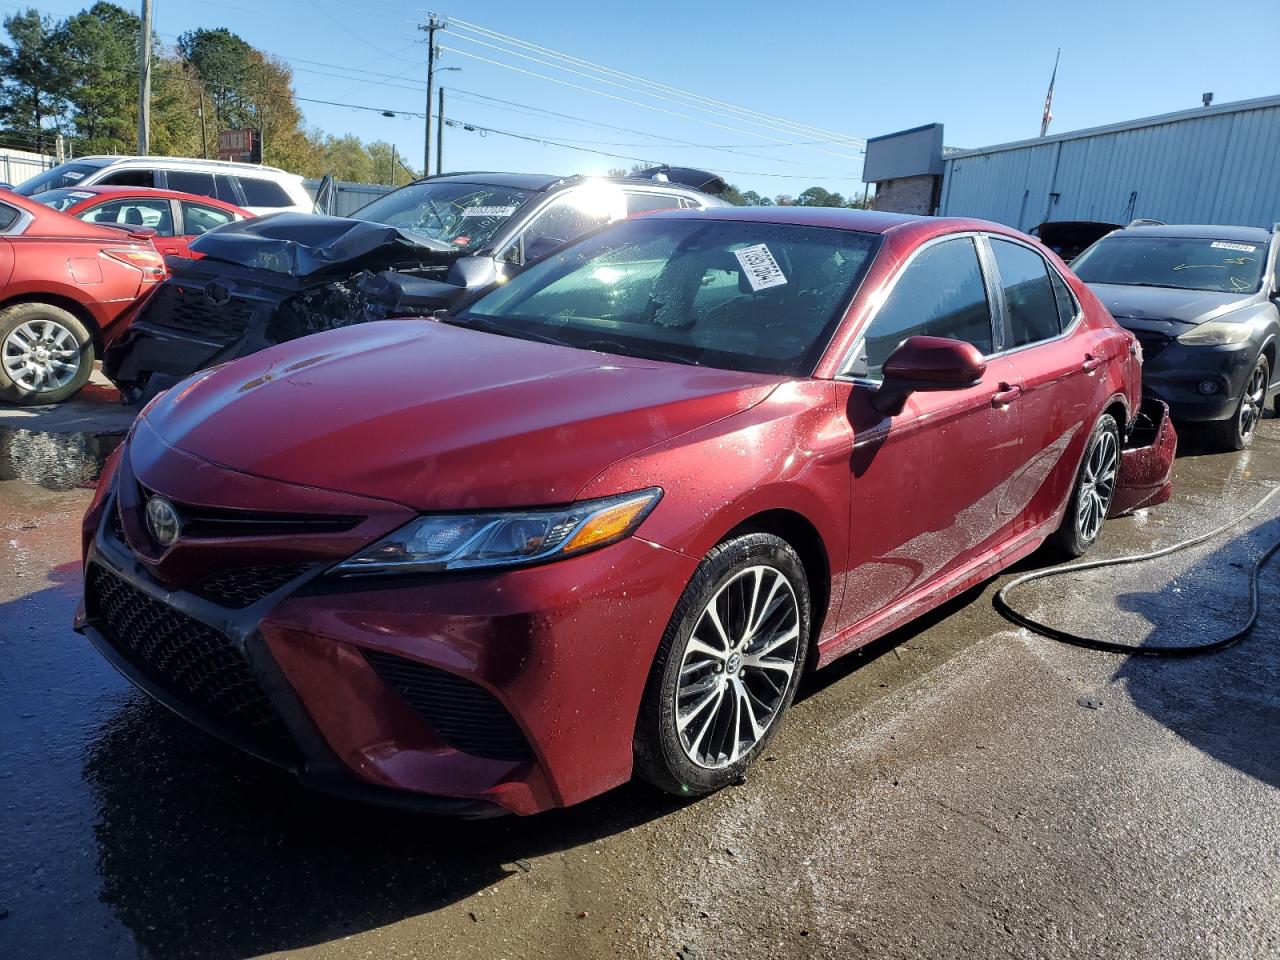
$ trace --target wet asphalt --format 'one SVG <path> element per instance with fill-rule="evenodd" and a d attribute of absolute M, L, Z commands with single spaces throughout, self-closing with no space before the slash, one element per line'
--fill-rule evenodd
<path fill-rule="evenodd" d="M 769 753 L 742 785 L 689 804 L 632 784 L 573 809 L 532 818 L 456 823 L 307 796 L 287 777 L 222 747 L 139 695 L 69 629 L 79 587 L 77 527 L 99 465 L 128 419 L 105 389 L 36 416 L 0 410 L 0 957 L 352 957 L 581 958 L 972 957 L 1259 958 L 1280 954 L 1280 558 L 1262 572 L 1260 625 L 1245 642 L 1212 657 L 1172 660 L 1094 653 L 1013 629 L 990 606 L 996 581 L 809 679 Z M 1201 547 L 1154 562 L 1026 586 L 1018 598 L 1032 614 L 1082 632 L 1139 643 L 1189 642 L 1230 632 L 1247 607 L 1247 569 L 1280 532 L 1280 496 L 1236 530 Z M 1280 477 L 1280 421 L 1271 416 L 1246 454 L 1206 454 L 1184 437 L 1173 503 L 1107 525 L 1098 556 L 1143 551 L 1194 535 L 1253 505 Z M 1018 569 L 1046 564 L 1037 554 Z"/>

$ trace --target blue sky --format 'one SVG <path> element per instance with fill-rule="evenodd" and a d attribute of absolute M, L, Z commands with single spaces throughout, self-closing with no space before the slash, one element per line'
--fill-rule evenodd
<path fill-rule="evenodd" d="M 769 129 L 723 109 L 710 113 L 593 81 L 485 47 L 494 40 L 461 28 L 443 33 L 444 65 L 464 68 L 441 75 L 447 87 L 469 92 L 447 102 L 446 116 L 531 137 L 555 138 L 587 149 L 722 170 L 733 183 L 773 195 L 817 184 L 849 194 L 862 190 L 856 148 L 832 141 L 831 132 L 861 139 L 933 121 L 945 123 L 947 145 L 973 147 L 1035 136 L 1056 47 L 1062 46 L 1052 133 L 1198 106 L 1202 92 L 1212 90 L 1218 103 L 1280 93 L 1273 71 L 1275 0 L 1226 6 L 1176 0 L 1072 4 L 916 2 L 670 2 L 584 3 L 439 0 L 438 13 L 719 101 L 821 128 L 823 132 Z M 425 19 L 430 0 L 155 0 L 156 28 L 167 44 L 188 28 L 224 26 L 293 64 L 298 96 L 420 113 L 424 109 L 425 35 L 414 26 Z M 445 169 L 504 169 L 559 173 L 596 173 L 631 161 L 492 134 L 447 130 Z M 419 166 L 423 149 L 422 118 L 302 103 L 308 122 L 328 131 L 391 141 Z M 603 97 L 483 62 L 479 56 L 649 104 L 653 109 Z M 477 99 L 475 95 L 507 100 L 613 127 L 593 126 Z M 90 0 L 38 0 L 36 8 L 60 16 L 88 6 Z M 684 145 L 727 145 L 731 152 Z"/>

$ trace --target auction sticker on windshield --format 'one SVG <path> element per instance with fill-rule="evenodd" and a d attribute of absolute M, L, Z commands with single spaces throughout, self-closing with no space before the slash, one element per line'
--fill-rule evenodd
<path fill-rule="evenodd" d="M 763 243 L 734 250 L 734 253 L 754 292 L 785 284 L 787 280 L 766 244 Z"/>
<path fill-rule="evenodd" d="M 462 208 L 462 217 L 509 217 L 516 211 L 516 206 L 475 206 Z"/>
<path fill-rule="evenodd" d="M 1257 251 L 1257 246 L 1249 244 L 1219 241 L 1215 241 L 1210 244 L 1211 248 L 1228 250 L 1253 253 Z"/>

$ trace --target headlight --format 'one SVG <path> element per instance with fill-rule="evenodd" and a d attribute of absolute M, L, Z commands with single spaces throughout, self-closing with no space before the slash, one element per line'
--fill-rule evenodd
<path fill-rule="evenodd" d="M 334 572 L 346 576 L 395 573 L 414 573 L 508 567 L 560 559 L 616 542 L 632 533 L 657 503 L 662 492 L 656 487 L 630 493 L 572 504 L 562 508 L 425 516 L 418 518 L 335 567 Z"/>
<path fill-rule="evenodd" d="M 1200 346 L 1214 346 L 1241 343 L 1248 340 L 1252 332 L 1252 326 L 1247 323 L 1217 321 L 1202 324 L 1177 337 L 1178 342 L 1185 345 Z"/>

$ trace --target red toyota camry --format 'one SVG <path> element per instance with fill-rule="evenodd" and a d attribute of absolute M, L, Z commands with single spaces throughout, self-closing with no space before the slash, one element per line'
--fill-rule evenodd
<path fill-rule="evenodd" d="M 190 721 L 324 789 L 468 815 L 503 809 L 524 814 L 579 802 L 638 775 L 664 789 L 696 796 L 734 781 L 769 743 L 805 669 L 823 666 L 1012 564 L 1047 540 L 1075 555 L 1096 543 L 1106 515 L 1167 499 L 1176 437 L 1159 407 L 1140 403 L 1140 349 L 1055 255 L 1027 237 L 991 223 L 790 207 L 662 212 L 622 222 L 567 246 L 443 318 L 365 324 L 293 341 L 182 381 L 148 407 L 109 466 L 84 523 L 85 595 L 77 626 L 132 681 Z"/>

